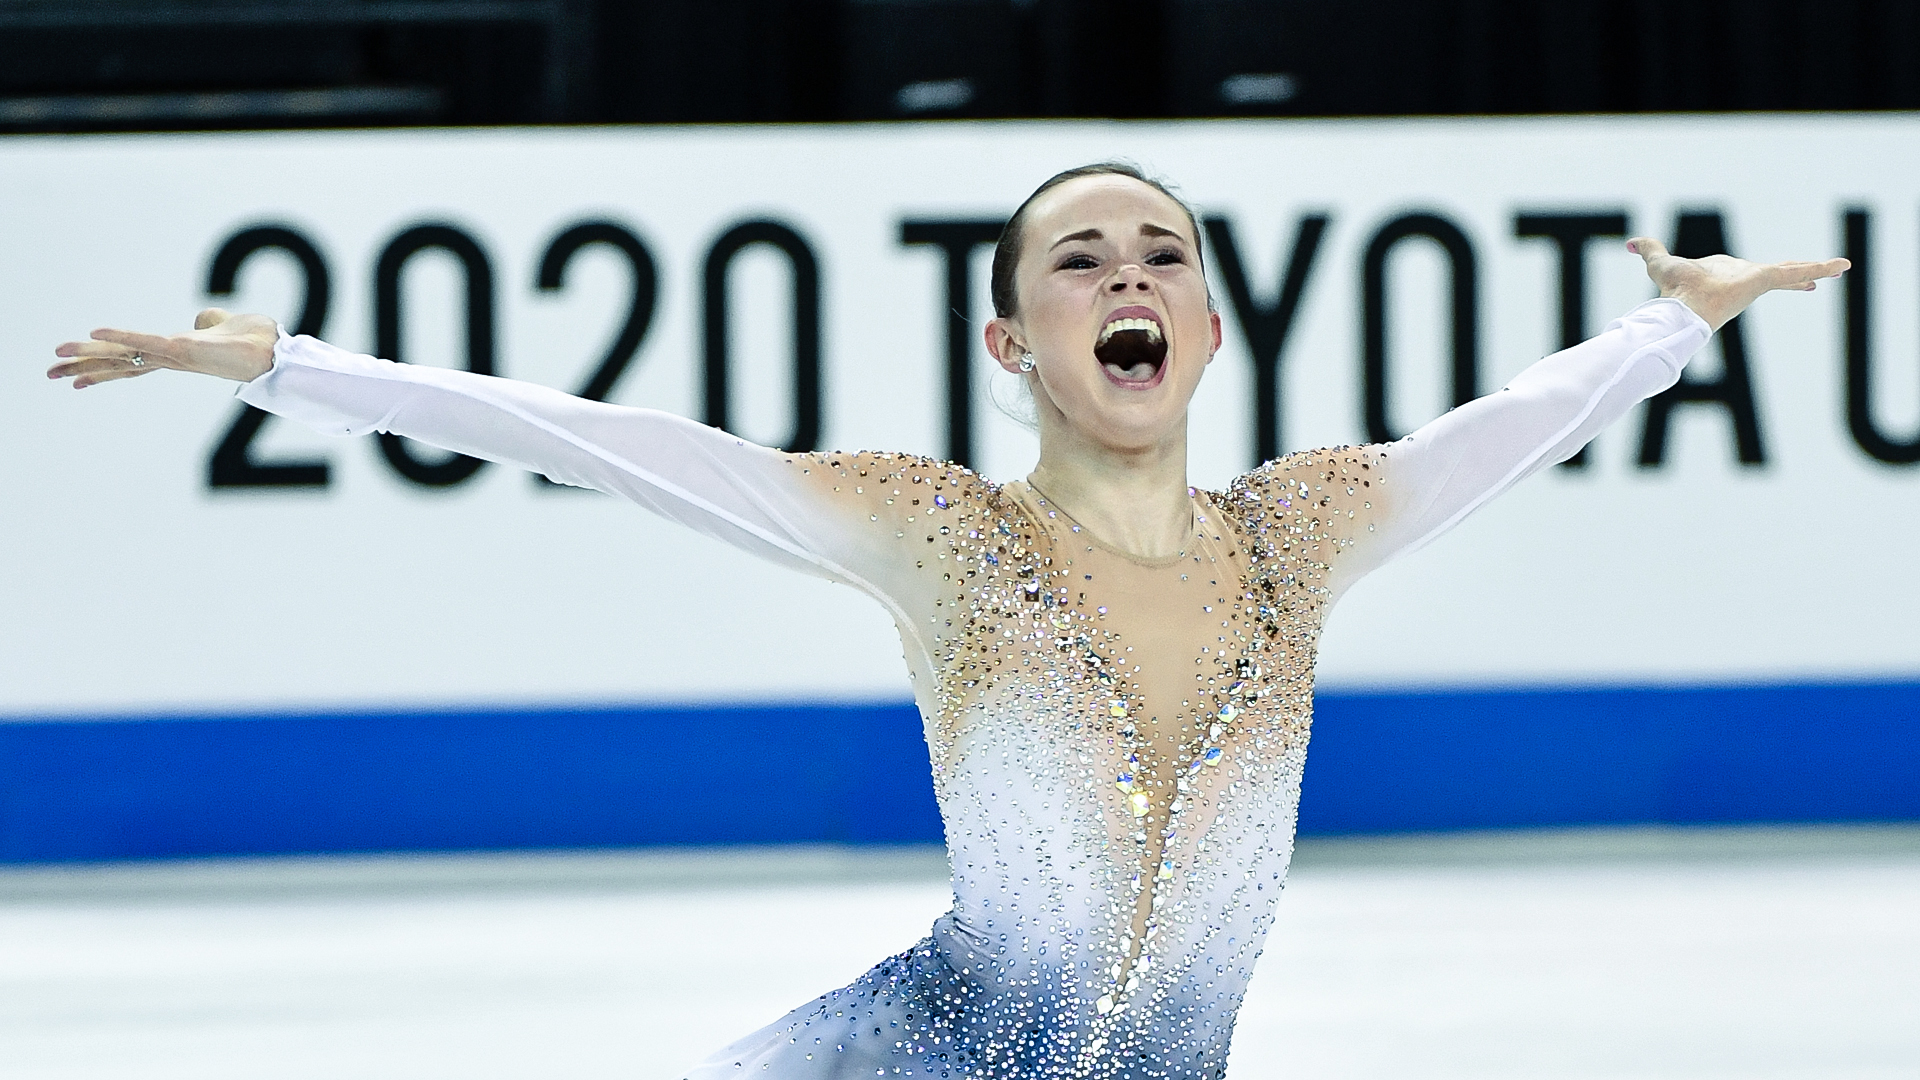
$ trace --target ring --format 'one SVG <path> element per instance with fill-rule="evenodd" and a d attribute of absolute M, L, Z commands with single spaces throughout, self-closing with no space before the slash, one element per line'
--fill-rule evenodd
<path fill-rule="evenodd" d="M 142 354 L 136 352 L 128 358 L 132 366 L 136 368 L 141 368 L 145 366 L 145 361 Z"/>

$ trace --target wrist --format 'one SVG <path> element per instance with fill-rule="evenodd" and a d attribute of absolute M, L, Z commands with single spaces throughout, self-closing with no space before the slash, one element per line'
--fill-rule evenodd
<path fill-rule="evenodd" d="M 1680 287 L 1669 289 L 1662 289 L 1661 297 L 1674 299 L 1682 303 L 1702 319 L 1712 331 L 1717 332 L 1733 317 L 1725 311 L 1723 306 L 1691 289 Z"/>
<path fill-rule="evenodd" d="M 219 370 L 213 373 L 240 383 L 249 383 L 270 372 L 275 365 L 278 342 L 283 336 L 276 324 L 269 328 L 270 334 L 249 335 L 242 348 L 236 349 L 232 355 L 224 358 Z"/>

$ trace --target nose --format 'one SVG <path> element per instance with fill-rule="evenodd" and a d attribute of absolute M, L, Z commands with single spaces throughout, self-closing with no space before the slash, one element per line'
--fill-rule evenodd
<path fill-rule="evenodd" d="M 1142 268 L 1134 264 L 1128 264 L 1121 267 L 1116 278 L 1109 286 L 1110 292 L 1123 293 L 1131 286 L 1141 291 L 1147 291 L 1152 288 Z"/>

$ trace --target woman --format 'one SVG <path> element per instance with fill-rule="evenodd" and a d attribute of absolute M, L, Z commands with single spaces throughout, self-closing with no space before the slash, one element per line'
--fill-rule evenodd
<path fill-rule="evenodd" d="M 1713 331 L 1770 289 L 1807 289 L 1847 268 L 1843 260 L 1758 266 L 1725 256 L 1683 261 L 1644 237 L 1632 242 L 1661 293 L 1588 342 L 1538 362 L 1500 392 L 1459 408 L 1394 444 L 1299 452 L 1261 466 L 1218 494 L 1186 486 L 1187 406 L 1220 341 L 1191 211 L 1130 166 L 1097 165 L 1054 176 L 1018 210 L 995 252 L 988 350 L 1033 391 L 1042 456 L 1028 480 L 999 486 L 956 465 L 896 454 L 777 453 L 671 415 L 579 400 L 548 389 L 460 372 L 398 365 L 281 334 L 267 318 L 205 311 L 193 332 L 167 337 L 108 330 L 60 347 L 51 375 L 84 386 L 169 367 L 240 380 L 243 401 L 342 435 L 386 430 L 615 494 L 775 561 L 858 587 L 895 617 L 923 716 L 950 853 L 956 903 L 919 945 L 711 1058 L 695 1076 L 1204 1077 L 1224 1072 L 1232 1025 L 1287 870 L 1310 718 L 1315 641 L 1331 604 L 1363 573 L 1431 539 L 1519 479 L 1567 457 L 1637 402 L 1667 387 Z"/>

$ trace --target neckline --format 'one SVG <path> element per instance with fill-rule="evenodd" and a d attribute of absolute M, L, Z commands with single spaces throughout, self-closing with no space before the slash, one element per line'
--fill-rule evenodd
<path fill-rule="evenodd" d="M 1188 500 L 1190 517 L 1187 542 L 1180 551 L 1170 556 L 1148 557 L 1127 551 L 1104 541 L 1028 478 L 1020 483 L 1035 496 L 1042 507 L 1058 514 L 1079 536 L 1083 536 L 1095 548 L 1135 565 L 1149 569 L 1165 569 L 1184 562 L 1192 552 L 1199 537 L 1199 514 L 1195 505 L 1200 497 L 1197 488 L 1188 487 Z"/>

